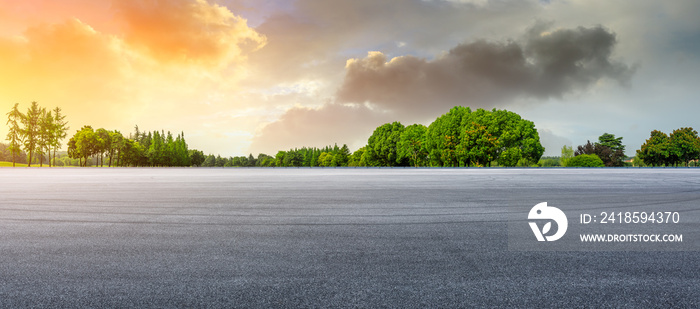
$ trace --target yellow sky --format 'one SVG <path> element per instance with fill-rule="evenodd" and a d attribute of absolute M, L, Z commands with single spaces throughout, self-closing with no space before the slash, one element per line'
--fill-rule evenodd
<path fill-rule="evenodd" d="M 202 149 L 206 152 L 229 151 L 231 155 L 245 152 L 259 119 L 267 115 L 244 115 L 253 107 L 233 99 L 243 93 L 238 85 L 250 71 L 246 56 L 265 45 L 267 39 L 248 26 L 246 20 L 233 14 L 228 8 L 204 1 L 118 1 L 108 4 L 98 1 L 2 1 L 0 7 L 0 110 L 8 111 L 15 102 L 25 110 L 31 101 L 38 101 L 41 106 L 49 108 L 60 106 L 68 117 L 71 134 L 84 125 L 120 130 L 127 135 L 137 123 L 142 130 L 161 130 L 184 131 L 191 147 Z M 7 129 L 2 125 L 0 132 L 4 137 Z"/>

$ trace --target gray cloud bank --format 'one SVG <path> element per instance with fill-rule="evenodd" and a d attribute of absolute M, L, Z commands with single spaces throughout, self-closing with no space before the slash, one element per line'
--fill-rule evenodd
<path fill-rule="evenodd" d="M 336 94 L 340 102 L 362 103 L 367 102 L 392 110 L 421 113 L 438 107 L 447 108 L 458 104 L 487 107 L 497 103 L 504 103 L 516 97 L 533 97 L 541 99 L 556 97 L 587 88 L 602 78 L 609 78 L 624 84 L 628 82 L 634 71 L 631 67 L 610 58 L 616 42 L 615 34 L 600 26 L 590 28 L 562 29 L 549 32 L 541 24 L 529 29 L 522 41 L 492 42 L 481 40 L 456 46 L 447 53 L 432 60 L 409 56 L 396 57 L 390 60 L 381 52 L 372 52 L 366 58 L 347 61 L 345 80 Z"/>

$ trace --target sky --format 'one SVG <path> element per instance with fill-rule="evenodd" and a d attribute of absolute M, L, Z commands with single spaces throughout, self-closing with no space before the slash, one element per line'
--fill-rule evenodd
<path fill-rule="evenodd" d="M 387 122 L 428 124 L 455 105 L 511 110 L 536 124 L 546 155 L 559 155 L 562 145 L 578 146 L 607 132 L 623 137 L 627 155 L 633 155 L 653 129 L 668 132 L 681 127 L 700 127 L 700 1 L 506 0 L 285 0 L 130 0 L 108 1 L 78 0 L 0 0 L 0 109 L 5 115 L 16 102 L 25 111 L 33 100 L 50 110 L 59 105 L 69 121 L 69 137 L 84 124 L 130 134 L 138 124 L 140 131 L 161 130 L 184 133 L 190 148 L 224 156 L 270 153 L 305 146 L 348 145 L 352 151 L 364 146 L 375 128 Z M 7 135 L 7 126 L 0 126 L 0 137 Z"/>

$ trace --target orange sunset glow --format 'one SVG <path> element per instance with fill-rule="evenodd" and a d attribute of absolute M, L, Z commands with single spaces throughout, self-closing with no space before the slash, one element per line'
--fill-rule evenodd
<path fill-rule="evenodd" d="M 0 100 L 3 109 L 9 109 L 16 101 L 24 108 L 33 100 L 45 106 L 61 106 L 74 130 L 85 124 L 118 129 L 128 135 L 136 124 L 146 128 L 186 131 L 194 144 L 204 148 L 218 144 L 229 144 L 223 150 L 244 152 L 247 146 L 248 130 L 255 126 L 257 116 L 246 116 L 243 122 L 237 116 L 254 107 L 242 102 L 230 103 L 230 94 L 240 92 L 239 82 L 252 71 L 247 60 L 248 54 L 264 46 L 266 38 L 248 26 L 245 19 L 235 15 L 226 7 L 204 1 L 116 1 L 109 5 L 93 1 L 3 1 L 0 10 L 2 33 L 0 40 L 0 65 L 3 69 L 0 79 Z M 209 126 L 217 126 L 216 134 L 206 131 Z"/>

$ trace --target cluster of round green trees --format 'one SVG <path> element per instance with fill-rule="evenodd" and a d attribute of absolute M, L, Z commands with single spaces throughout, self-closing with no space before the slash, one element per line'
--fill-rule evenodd
<path fill-rule="evenodd" d="M 697 131 L 690 127 L 684 127 L 675 130 L 670 134 L 655 130 L 651 132 L 651 136 L 645 142 L 637 152 L 637 157 L 647 165 L 652 166 L 677 166 L 681 164 L 688 166 L 690 162 L 698 160 L 700 156 L 700 139 Z"/>
<path fill-rule="evenodd" d="M 378 127 L 370 137 L 366 146 L 353 153 L 349 161 L 348 166 L 397 166 L 470 167 L 491 166 L 495 164 L 502 166 L 530 166 L 536 164 L 544 152 L 544 148 L 540 142 L 538 133 L 533 122 L 523 119 L 516 113 L 504 110 L 490 110 L 478 109 L 474 111 L 467 107 L 457 106 L 438 118 L 427 127 L 419 124 L 405 126 L 398 122 L 388 123 Z"/>

